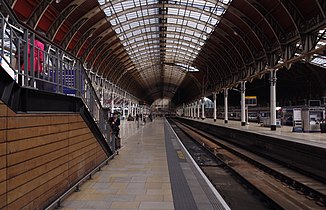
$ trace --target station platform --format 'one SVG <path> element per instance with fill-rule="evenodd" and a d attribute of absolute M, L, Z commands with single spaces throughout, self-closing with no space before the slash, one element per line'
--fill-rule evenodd
<path fill-rule="evenodd" d="M 63 210 L 88 209 L 133 209 L 138 210 L 165 209 L 190 210 L 203 209 L 207 210 L 216 209 L 229 209 L 227 205 L 218 193 L 191 158 L 180 143 L 177 137 L 170 126 L 164 118 L 156 118 L 151 122 L 138 126 L 136 122 L 132 121 L 121 121 L 120 132 L 122 144 L 119 154 L 98 172 L 89 180 L 82 185 L 79 192 L 75 192 L 69 195 L 61 204 Z"/>
<path fill-rule="evenodd" d="M 215 125 L 222 126 L 230 128 L 259 134 L 263 135 L 270 136 L 280 139 L 285 139 L 283 140 L 291 141 L 302 144 L 305 144 L 322 148 L 326 148 L 326 133 L 314 133 L 292 132 L 292 126 L 287 126 L 277 127 L 275 131 L 271 131 L 269 127 L 263 127 L 259 124 L 251 121 L 248 125 L 242 126 L 240 121 L 235 121 L 229 120 L 227 124 L 224 123 L 224 120 L 218 118 L 215 123 L 213 118 L 205 118 L 204 120 L 196 118 L 191 118 L 185 117 L 185 119 L 198 121 L 199 122 L 203 122 Z"/>

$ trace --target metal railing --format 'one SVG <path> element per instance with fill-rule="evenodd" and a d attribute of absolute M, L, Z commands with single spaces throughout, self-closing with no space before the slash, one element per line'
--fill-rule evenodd
<path fill-rule="evenodd" d="M 72 95 L 81 98 L 91 114 L 102 134 L 107 141 L 112 151 L 115 152 L 115 140 L 114 136 L 110 131 L 110 127 L 108 123 L 108 112 L 103 109 L 101 102 L 80 60 L 65 51 L 54 43 L 48 40 L 40 34 L 17 22 L 9 21 L 9 18 L 5 18 L 0 10 L 0 64 L 17 83 L 21 86 L 59 94 Z"/>

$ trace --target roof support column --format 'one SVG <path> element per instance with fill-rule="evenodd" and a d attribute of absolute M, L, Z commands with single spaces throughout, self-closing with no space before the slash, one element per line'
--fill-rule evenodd
<path fill-rule="evenodd" d="M 132 104 L 131 107 L 131 116 L 134 117 L 134 104 Z"/>
<path fill-rule="evenodd" d="M 128 109 L 128 116 L 132 116 L 131 113 L 131 100 L 129 98 Z"/>
<path fill-rule="evenodd" d="M 114 92 L 112 92 L 111 99 L 111 112 L 113 115 L 114 111 Z"/>
<path fill-rule="evenodd" d="M 196 118 L 196 106 L 194 101 L 192 104 L 192 118 Z"/>
<path fill-rule="evenodd" d="M 184 118 L 185 116 L 185 104 L 183 103 L 182 110 L 182 114 Z"/>
<path fill-rule="evenodd" d="M 227 124 L 228 122 L 228 88 L 225 88 L 224 91 L 224 123 Z"/>
<path fill-rule="evenodd" d="M 246 117 L 245 108 L 245 85 L 246 81 L 241 81 L 241 91 L 240 89 L 241 93 L 241 126 L 245 126 L 246 124 L 245 115 Z"/>
<path fill-rule="evenodd" d="M 197 117 L 196 116 L 196 105 L 194 101 L 193 103 L 191 103 L 192 117 L 193 118 Z"/>
<path fill-rule="evenodd" d="M 126 118 L 125 111 L 126 106 L 125 101 L 125 99 L 123 99 L 122 110 L 122 118 L 125 119 Z"/>
<path fill-rule="evenodd" d="M 189 103 L 188 105 L 188 116 L 190 119 L 191 115 L 191 107 Z"/>
<path fill-rule="evenodd" d="M 138 114 L 139 116 L 140 112 L 140 108 L 138 104 L 136 104 L 136 109 L 135 110 L 136 116 Z"/>
<path fill-rule="evenodd" d="M 270 73 L 270 120 L 271 130 L 276 130 L 276 79 L 277 81 L 276 75 L 276 71 L 278 70 L 271 70 Z"/>
<path fill-rule="evenodd" d="M 197 102 L 197 118 L 200 119 L 200 98 Z"/>
<path fill-rule="evenodd" d="M 190 104 L 188 104 L 188 117 L 190 118 L 191 117 L 191 113 Z"/>
<path fill-rule="evenodd" d="M 215 92 L 213 92 L 214 107 L 213 113 L 214 111 L 213 115 L 214 119 L 214 122 L 216 122 L 217 116 L 217 93 Z"/>
<path fill-rule="evenodd" d="M 205 108 L 204 97 L 202 97 L 201 101 L 202 99 L 202 120 L 206 119 L 205 118 Z"/>
<path fill-rule="evenodd" d="M 125 113 L 126 115 L 125 111 L 126 105 L 126 93 L 125 91 L 124 96 L 122 100 L 122 118 L 125 119 L 126 117 Z"/>

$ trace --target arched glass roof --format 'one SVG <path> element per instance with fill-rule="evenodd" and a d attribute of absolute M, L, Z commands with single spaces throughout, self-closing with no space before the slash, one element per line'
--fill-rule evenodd
<path fill-rule="evenodd" d="M 202 47 L 205 43 L 225 12 L 231 0 L 149 0 L 98 0 L 103 10 L 121 42 L 127 51 L 135 66 L 138 70 L 145 81 L 151 78 L 156 81 L 147 81 L 148 87 L 162 78 L 168 81 L 161 81 L 179 85 L 182 81 L 187 71 L 199 71 L 193 66 L 193 62 L 199 53 Z"/>

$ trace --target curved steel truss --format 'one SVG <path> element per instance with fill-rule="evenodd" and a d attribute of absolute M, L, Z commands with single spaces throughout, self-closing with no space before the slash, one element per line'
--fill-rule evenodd
<path fill-rule="evenodd" d="M 172 1 L 164 0 L 130 0 L 120 1 L 98 0 L 103 10 L 126 50 L 138 71 L 142 79 L 146 84 L 149 89 L 159 86 L 163 83 L 170 84 L 174 84 L 175 89 L 179 87 L 185 76 L 187 71 L 199 71 L 193 65 L 193 61 L 198 55 L 206 41 L 221 19 L 227 8 L 230 1 L 228 0 L 221 1 L 185 0 Z"/>

